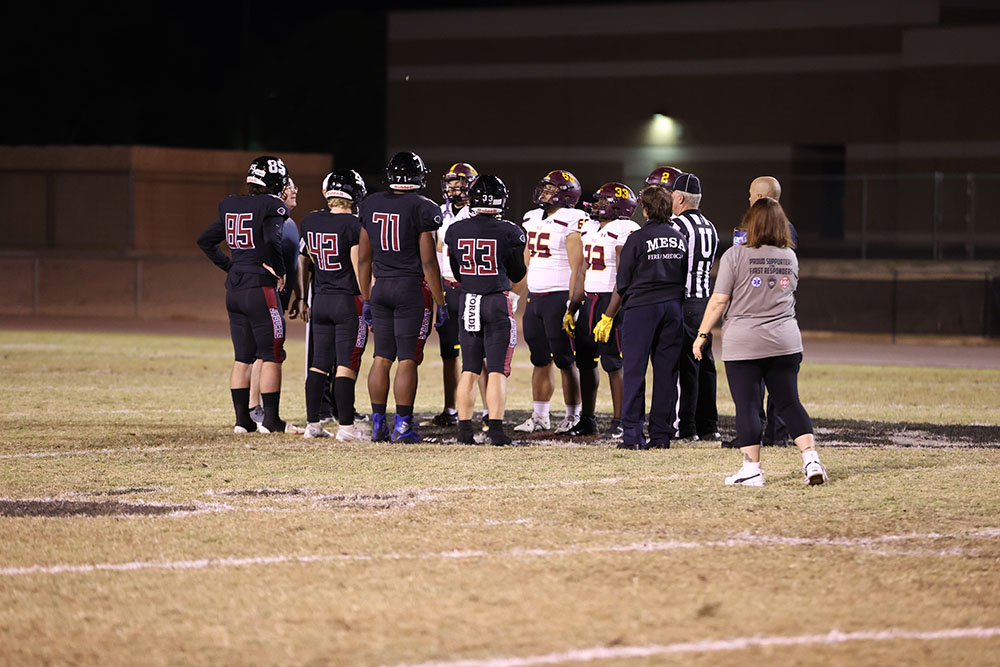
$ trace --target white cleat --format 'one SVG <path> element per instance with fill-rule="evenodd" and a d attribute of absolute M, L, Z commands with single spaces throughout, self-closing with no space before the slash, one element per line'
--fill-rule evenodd
<path fill-rule="evenodd" d="M 803 466 L 804 479 L 804 483 L 808 485 L 819 485 L 829 480 L 825 467 L 818 461 L 811 461 Z"/>
<path fill-rule="evenodd" d="M 738 472 L 725 478 L 725 485 L 737 485 L 761 487 L 765 485 L 765 480 L 762 471 L 748 471 L 741 468 Z"/>
<path fill-rule="evenodd" d="M 309 423 L 305 430 L 303 437 L 308 439 L 315 438 L 328 438 L 333 437 L 333 434 L 328 431 L 319 423 Z"/>
<path fill-rule="evenodd" d="M 340 425 L 336 434 L 336 439 L 341 442 L 345 442 L 366 440 L 370 440 L 371 435 L 355 423 L 351 425 Z"/>
<path fill-rule="evenodd" d="M 238 425 L 236 425 L 233 430 L 234 434 L 245 434 L 249 433 L 248 429 L 242 426 Z"/>
<path fill-rule="evenodd" d="M 305 429 L 301 427 L 298 427 L 286 421 L 283 432 L 285 434 L 300 435 L 304 435 Z M 265 434 L 273 433 L 261 423 L 258 427 L 258 432 Z"/>
<path fill-rule="evenodd" d="M 555 431 L 556 434 L 566 434 L 578 424 L 580 420 L 580 415 L 574 415 L 572 416 L 567 416 L 556 426 Z"/>
<path fill-rule="evenodd" d="M 544 417 L 533 412 L 531 416 L 524 422 L 518 426 L 514 427 L 514 431 L 529 433 L 537 431 L 551 430 L 549 415 L 545 415 Z"/>

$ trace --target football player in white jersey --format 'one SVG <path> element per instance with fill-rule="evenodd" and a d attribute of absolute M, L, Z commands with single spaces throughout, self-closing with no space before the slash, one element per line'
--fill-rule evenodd
<path fill-rule="evenodd" d="M 637 205 L 637 196 L 627 185 L 617 182 L 604 184 L 595 194 L 590 216 L 597 222 L 596 229 L 588 225 L 582 239 L 586 272 L 574 283 L 568 312 L 564 318 L 564 329 L 575 338 L 576 359 L 580 374 L 582 403 L 582 413 L 579 423 L 569 431 L 569 435 L 593 435 L 597 434 L 596 403 L 599 380 L 598 359 L 608 376 L 613 406 L 613 421 L 605 436 L 614 439 L 622 438 L 621 413 L 623 385 L 621 342 L 619 330 L 620 316 L 612 318 L 612 329 L 606 342 L 596 342 L 593 329 L 614 300 L 614 314 L 618 309 L 619 296 L 616 289 L 618 259 L 628 236 L 640 226 L 631 219 Z"/>
<path fill-rule="evenodd" d="M 441 184 L 442 195 L 445 201 L 441 206 L 442 224 L 436 233 L 438 261 L 442 279 L 442 285 L 450 315 L 448 320 L 437 330 L 443 367 L 443 382 L 444 404 L 442 412 L 426 423 L 444 427 L 456 425 L 458 420 L 456 406 L 456 392 L 459 376 L 460 349 L 458 328 L 460 321 L 458 310 L 461 301 L 460 284 L 453 275 L 444 241 L 447 230 L 454 222 L 470 217 L 469 202 L 469 191 L 478 176 L 477 170 L 469 163 L 454 163 L 442 177 Z"/>
<path fill-rule="evenodd" d="M 583 254 L 580 232 L 582 221 L 588 216 L 575 208 L 583 189 L 575 176 L 564 169 L 548 172 L 535 189 L 532 201 L 539 207 L 526 212 L 522 225 L 527 235 L 525 262 L 528 266 L 527 279 L 528 298 L 523 319 L 523 334 L 528 346 L 533 367 L 532 382 L 533 406 L 532 416 L 514 429 L 519 432 L 532 432 L 550 429 L 550 403 L 554 390 L 552 364 L 561 370 L 566 416 L 556 428 L 556 433 L 566 433 L 578 422 L 581 409 L 579 377 L 571 340 L 562 327 L 569 298 L 569 290 L 583 270 Z"/>

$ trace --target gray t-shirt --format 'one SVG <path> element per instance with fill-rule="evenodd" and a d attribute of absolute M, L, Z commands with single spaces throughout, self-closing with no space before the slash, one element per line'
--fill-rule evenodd
<path fill-rule="evenodd" d="M 724 361 L 751 360 L 797 353 L 803 350 L 800 333 L 795 316 L 795 293 L 798 279 L 797 257 L 792 249 L 765 245 L 758 248 L 736 245 L 725 252 L 721 259 L 714 292 L 731 295 L 730 301 L 724 314 L 722 328 Z"/>

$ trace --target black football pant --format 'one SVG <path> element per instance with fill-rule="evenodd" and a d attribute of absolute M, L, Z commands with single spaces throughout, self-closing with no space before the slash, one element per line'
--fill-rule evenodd
<path fill-rule="evenodd" d="M 708 302 L 707 298 L 692 299 L 683 301 L 683 339 L 679 369 L 680 389 L 678 438 L 688 438 L 695 435 L 711 435 L 718 431 L 718 415 L 716 403 L 717 377 L 714 357 L 712 353 L 712 337 L 711 332 L 702 351 L 702 361 L 696 360 L 693 355 L 692 348 Z"/>

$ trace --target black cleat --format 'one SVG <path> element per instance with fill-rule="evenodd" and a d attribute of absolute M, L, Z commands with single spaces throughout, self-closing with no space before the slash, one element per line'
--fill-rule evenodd
<path fill-rule="evenodd" d="M 596 417 L 593 416 L 581 415 L 579 420 L 576 425 L 575 425 L 567 431 L 567 434 L 571 436 L 592 436 L 597 434 L 597 424 Z"/>

